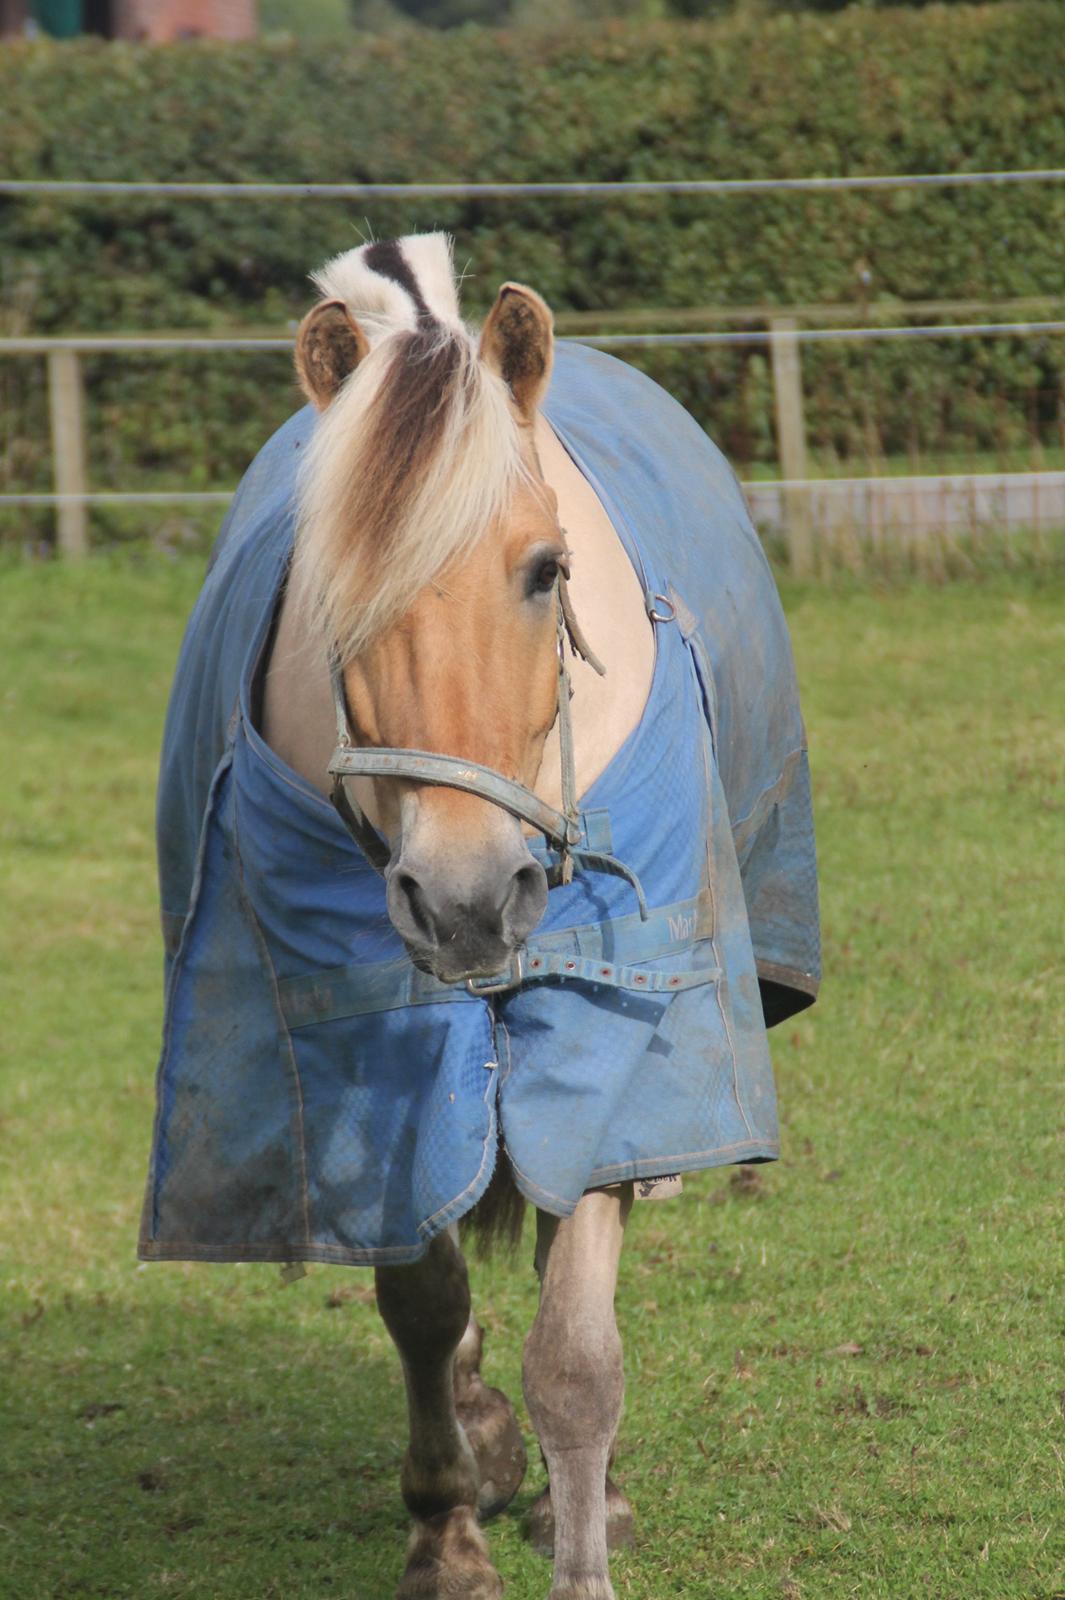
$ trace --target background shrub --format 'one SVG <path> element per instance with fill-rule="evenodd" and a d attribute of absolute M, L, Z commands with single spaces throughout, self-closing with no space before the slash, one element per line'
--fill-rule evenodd
<path fill-rule="evenodd" d="M 95 41 L 12 43 L 0 50 L 0 138 L 9 175 L 127 179 L 391 181 L 727 177 L 1055 166 L 1065 145 L 1065 32 L 1056 0 L 1005 0 L 1005 4 L 777 16 L 765 21 L 623 23 L 558 32 L 414 32 L 317 43 L 276 36 L 249 47 L 198 43 L 156 49 Z M 863 269 L 872 301 L 1063 295 L 1065 185 L 722 198 L 377 203 L 298 202 L 0 199 L 1 332 L 283 326 L 307 307 L 309 268 L 364 236 L 440 226 L 455 233 L 470 313 L 482 312 L 503 277 L 529 280 L 561 311 L 611 312 L 636 307 L 671 309 L 721 303 L 856 302 Z M 1052 340 L 807 349 L 804 358 L 811 445 L 825 459 L 1061 445 L 1064 343 Z M 110 359 L 93 362 L 94 474 L 103 483 L 157 474 L 172 483 L 231 483 L 255 444 L 296 401 L 284 358 Z M 773 461 L 771 394 L 763 352 L 713 349 L 634 356 L 673 390 L 744 467 Z M 39 379 L 10 359 L 0 364 L 6 420 L 0 448 L 10 488 L 47 485 L 47 447 L 38 443 Z"/>

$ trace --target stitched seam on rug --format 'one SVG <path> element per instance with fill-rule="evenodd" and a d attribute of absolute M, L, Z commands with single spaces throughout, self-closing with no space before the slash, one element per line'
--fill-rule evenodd
<path fill-rule="evenodd" d="M 185 943 L 193 915 L 198 904 L 202 882 L 203 859 L 206 853 L 206 832 L 217 798 L 217 791 L 225 771 L 232 767 L 232 745 L 228 742 L 212 775 L 199 833 L 194 872 L 181 942 L 174 954 L 164 997 L 164 1032 L 155 1079 L 155 1095 L 156 1101 L 149 1164 L 139 1237 L 140 1243 L 153 1241 L 156 1218 L 157 1180 L 156 1160 L 162 1117 L 162 1091 L 165 1068 L 169 1064 L 174 1019 L 171 1001 L 176 989 L 179 972 L 184 970 Z"/>
<path fill-rule="evenodd" d="M 572 1209 L 573 1203 L 555 1194 L 536 1182 L 518 1166 L 512 1155 L 510 1155 L 511 1164 L 516 1176 L 521 1178 L 528 1186 L 538 1194 L 557 1203 L 564 1208 Z"/>
<path fill-rule="evenodd" d="M 760 793 L 748 813 L 743 817 L 730 824 L 734 839 L 739 838 L 742 844 L 747 843 L 747 835 L 755 830 L 751 824 L 756 817 L 760 826 L 771 803 L 779 803 L 790 787 L 795 767 L 805 752 L 805 747 L 801 746 L 786 757 L 777 779 Z"/>
<path fill-rule="evenodd" d="M 711 947 L 716 965 L 721 969 L 722 976 L 714 987 L 716 1000 L 730 1050 L 732 1090 L 734 1099 L 750 1140 L 755 1140 L 754 1130 L 740 1091 L 739 1070 L 736 1044 L 731 1023 L 731 989 L 717 940 L 716 922 L 711 938 Z M 708 871 L 711 854 L 711 831 L 714 825 L 715 795 L 707 737 L 704 733 L 703 748 L 704 778 L 706 783 L 708 812 L 707 823 L 707 839 Z M 720 801 L 724 804 L 723 788 Z"/>
<path fill-rule="evenodd" d="M 316 1261 L 326 1264 L 367 1264 L 392 1261 L 400 1263 L 420 1259 L 424 1252 L 425 1245 L 417 1242 L 409 1246 L 382 1247 L 332 1246 L 311 1242 L 288 1245 L 283 1243 L 265 1244 L 205 1245 L 200 1241 L 168 1240 L 164 1243 L 149 1242 L 140 1252 L 143 1259 L 188 1259 L 282 1263 L 298 1260 Z M 189 1253 L 178 1256 L 179 1251 Z"/>
<path fill-rule="evenodd" d="M 732 1087 L 734 1099 L 749 1136 L 754 1141 L 755 1135 L 740 1090 L 737 1054 L 730 1018 L 731 1005 L 726 1006 L 725 996 L 732 998 L 727 978 L 723 978 L 715 987 L 715 991 L 730 1050 L 732 1067 Z"/>
<path fill-rule="evenodd" d="M 472 1207 L 481 1196 L 477 1194 L 476 1199 L 462 1210 L 458 1210 L 469 1195 L 476 1192 L 488 1165 L 489 1150 L 494 1153 L 498 1138 L 498 1127 L 496 1114 L 493 1108 L 488 1131 L 482 1147 L 482 1160 L 476 1176 L 459 1194 L 417 1225 L 419 1234 L 424 1237 L 431 1237 L 440 1230 L 440 1225 L 446 1225 Z"/>
<path fill-rule="evenodd" d="M 772 981 L 777 981 L 811 996 L 817 996 L 821 982 L 812 974 L 802 970 L 756 957 L 756 968 L 758 975 Z"/>
<path fill-rule="evenodd" d="M 237 790 L 234 785 L 233 801 L 234 833 L 234 850 L 237 867 L 237 879 L 242 904 L 248 917 L 269 975 L 278 1029 L 283 1038 L 283 1054 L 288 1060 L 295 1099 L 295 1131 L 298 1154 L 300 1198 L 305 1243 L 311 1243 L 310 1204 L 306 1154 L 306 1141 L 302 1084 L 291 1035 L 283 1010 L 278 979 L 266 938 L 245 886 L 244 866 L 240 849 L 240 823 Z"/>
<path fill-rule="evenodd" d="M 278 779 L 299 795 L 315 803 L 327 815 L 336 816 L 336 812 L 330 800 L 304 781 L 296 783 L 284 769 L 276 755 L 265 742 L 262 737 L 245 716 L 241 718 L 247 732 L 254 734 L 254 740 L 248 739 L 249 747 L 256 759 L 266 765 Z M 263 749 L 257 748 L 260 743 Z"/>
<path fill-rule="evenodd" d="M 733 1142 L 706 1150 L 678 1153 L 668 1156 L 655 1156 L 627 1162 L 613 1164 L 593 1169 L 592 1177 L 657 1164 L 660 1169 L 660 1174 L 672 1175 L 675 1169 L 673 1164 L 693 1160 L 701 1160 L 711 1156 L 729 1155 L 749 1150 L 779 1150 L 779 1144 L 773 1140 L 753 1137 L 746 1140 Z"/>
<path fill-rule="evenodd" d="M 497 1091 L 498 1085 L 491 1077 L 482 1098 L 482 1103 L 487 1105 L 490 1112 L 489 1127 L 482 1148 L 482 1159 L 477 1173 L 465 1189 L 417 1225 L 419 1234 L 425 1236 L 425 1231 L 445 1219 L 450 1222 L 452 1216 L 457 1214 L 454 1209 L 461 1204 L 471 1192 L 476 1190 L 485 1171 L 490 1150 L 492 1154 L 492 1167 L 494 1167 L 498 1141 L 499 1116 L 495 1100 L 489 1102 L 489 1094 Z M 496 1050 L 492 1027 L 489 1030 L 491 1049 Z M 486 1005 L 486 1013 L 490 1014 Z"/>
<path fill-rule="evenodd" d="M 708 1149 L 664 1156 L 655 1156 L 594 1168 L 586 1179 L 586 1189 L 614 1181 L 625 1181 L 628 1175 L 634 1174 L 633 1181 L 645 1176 L 679 1173 L 682 1163 L 703 1162 L 710 1158 L 736 1156 L 742 1158 L 744 1152 L 763 1154 L 768 1153 L 775 1160 L 779 1155 L 779 1144 L 773 1140 L 752 1138 Z M 577 1202 L 561 1197 L 538 1183 L 522 1170 L 510 1157 L 515 1172 L 531 1192 L 534 1205 L 540 1197 L 557 1205 L 567 1214 L 573 1210 Z M 627 1175 L 619 1180 L 609 1175 L 618 1173 Z M 724 1165 L 728 1162 L 717 1160 L 711 1165 Z M 657 1167 L 657 1174 L 652 1170 Z"/>

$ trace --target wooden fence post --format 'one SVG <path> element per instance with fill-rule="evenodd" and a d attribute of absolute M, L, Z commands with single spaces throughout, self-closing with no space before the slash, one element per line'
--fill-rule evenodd
<path fill-rule="evenodd" d="M 806 443 L 799 344 L 796 336 L 797 324 L 794 318 L 780 317 L 770 321 L 770 343 L 780 464 L 783 478 L 793 483 L 807 479 Z M 796 576 L 808 576 L 812 569 L 813 561 L 810 508 L 807 492 L 801 488 L 783 491 L 784 518 L 790 566 Z"/>
<path fill-rule="evenodd" d="M 55 493 L 66 496 L 83 496 L 87 491 L 87 483 L 84 414 L 84 396 L 80 361 L 76 350 L 58 347 L 49 351 L 47 356 L 52 455 Z M 84 499 L 73 499 L 57 505 L 56 533 L 59 552 L 67 557 L 82 558 L 88 553 L 87 507 Z"/>

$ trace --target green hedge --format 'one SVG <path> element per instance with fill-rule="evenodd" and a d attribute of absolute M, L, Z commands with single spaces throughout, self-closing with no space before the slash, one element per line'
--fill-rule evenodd
<path fill-rule="evenodd" d="M 9 176 L 292 181 L 685 178 L 1030 167 L 1058 165 L 1065 145 L 1065 33 L 1057 0 L 779 17 L 767 21 L 617 25 L 551 36 L 470 31 L 398 39 L 356 36 L 345 49 L 277 42 L 253 46 L 14 43 L 0 47 L 0 147 Z M 307 270 L 369 229 L 379 235 L 441 225 L 456 233 L 459 262 L 472 261 L 466 304 L 476 314 L 505 276 L 531 281 L 559 311 L 854 300 L 859 263 L 869 265 L 873 300 L 1065 295 L 1065 184 L 1017 188 L 702 199 L 508 201 L 351 204 L 0 199 L 1 332 L 281 325 L 308 304 Z M 1065 342 L 807 349 L 810 443 L 824 457 L 943 449 L 1004 451 L 1032 440 L 1061 445 Z M 212 365 L 186 358 L 99 359 L 92 366 L 97 481 L 228 482 L 294 397 L 285 361 L 220 356 Z M 765 356 L 719 350 L 641 356 L 744 465 L 774 459 Z M 40 416 L 40 375 L 10 360 L 0 363 L 5 420 L 0 444 L 10 487 L 46 484 L 48 463 L 30 422 Z"/>

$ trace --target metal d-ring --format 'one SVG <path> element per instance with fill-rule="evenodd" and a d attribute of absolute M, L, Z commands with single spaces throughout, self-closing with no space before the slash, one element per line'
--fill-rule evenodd
<path fill-rule="evenodd" d="M 674 621 L 676 617 L 676 606 L 666 595 L 659 593 L 653 593 L 648 596 L 647 607 L 647 614 L 650 620 L 655 623 L 668 623 Z M 666 614 L 659 613 L 655 602 L 661 602 L 668 610 Z"/>
<path fill-rule="evenodd" d="M 524 963 L 524 946 L 512 952 L 506 972 L 488 977 L 466 979 L 465 987 L 472 996 L 492 995 L 522 985 L 525 976 Z"/>

